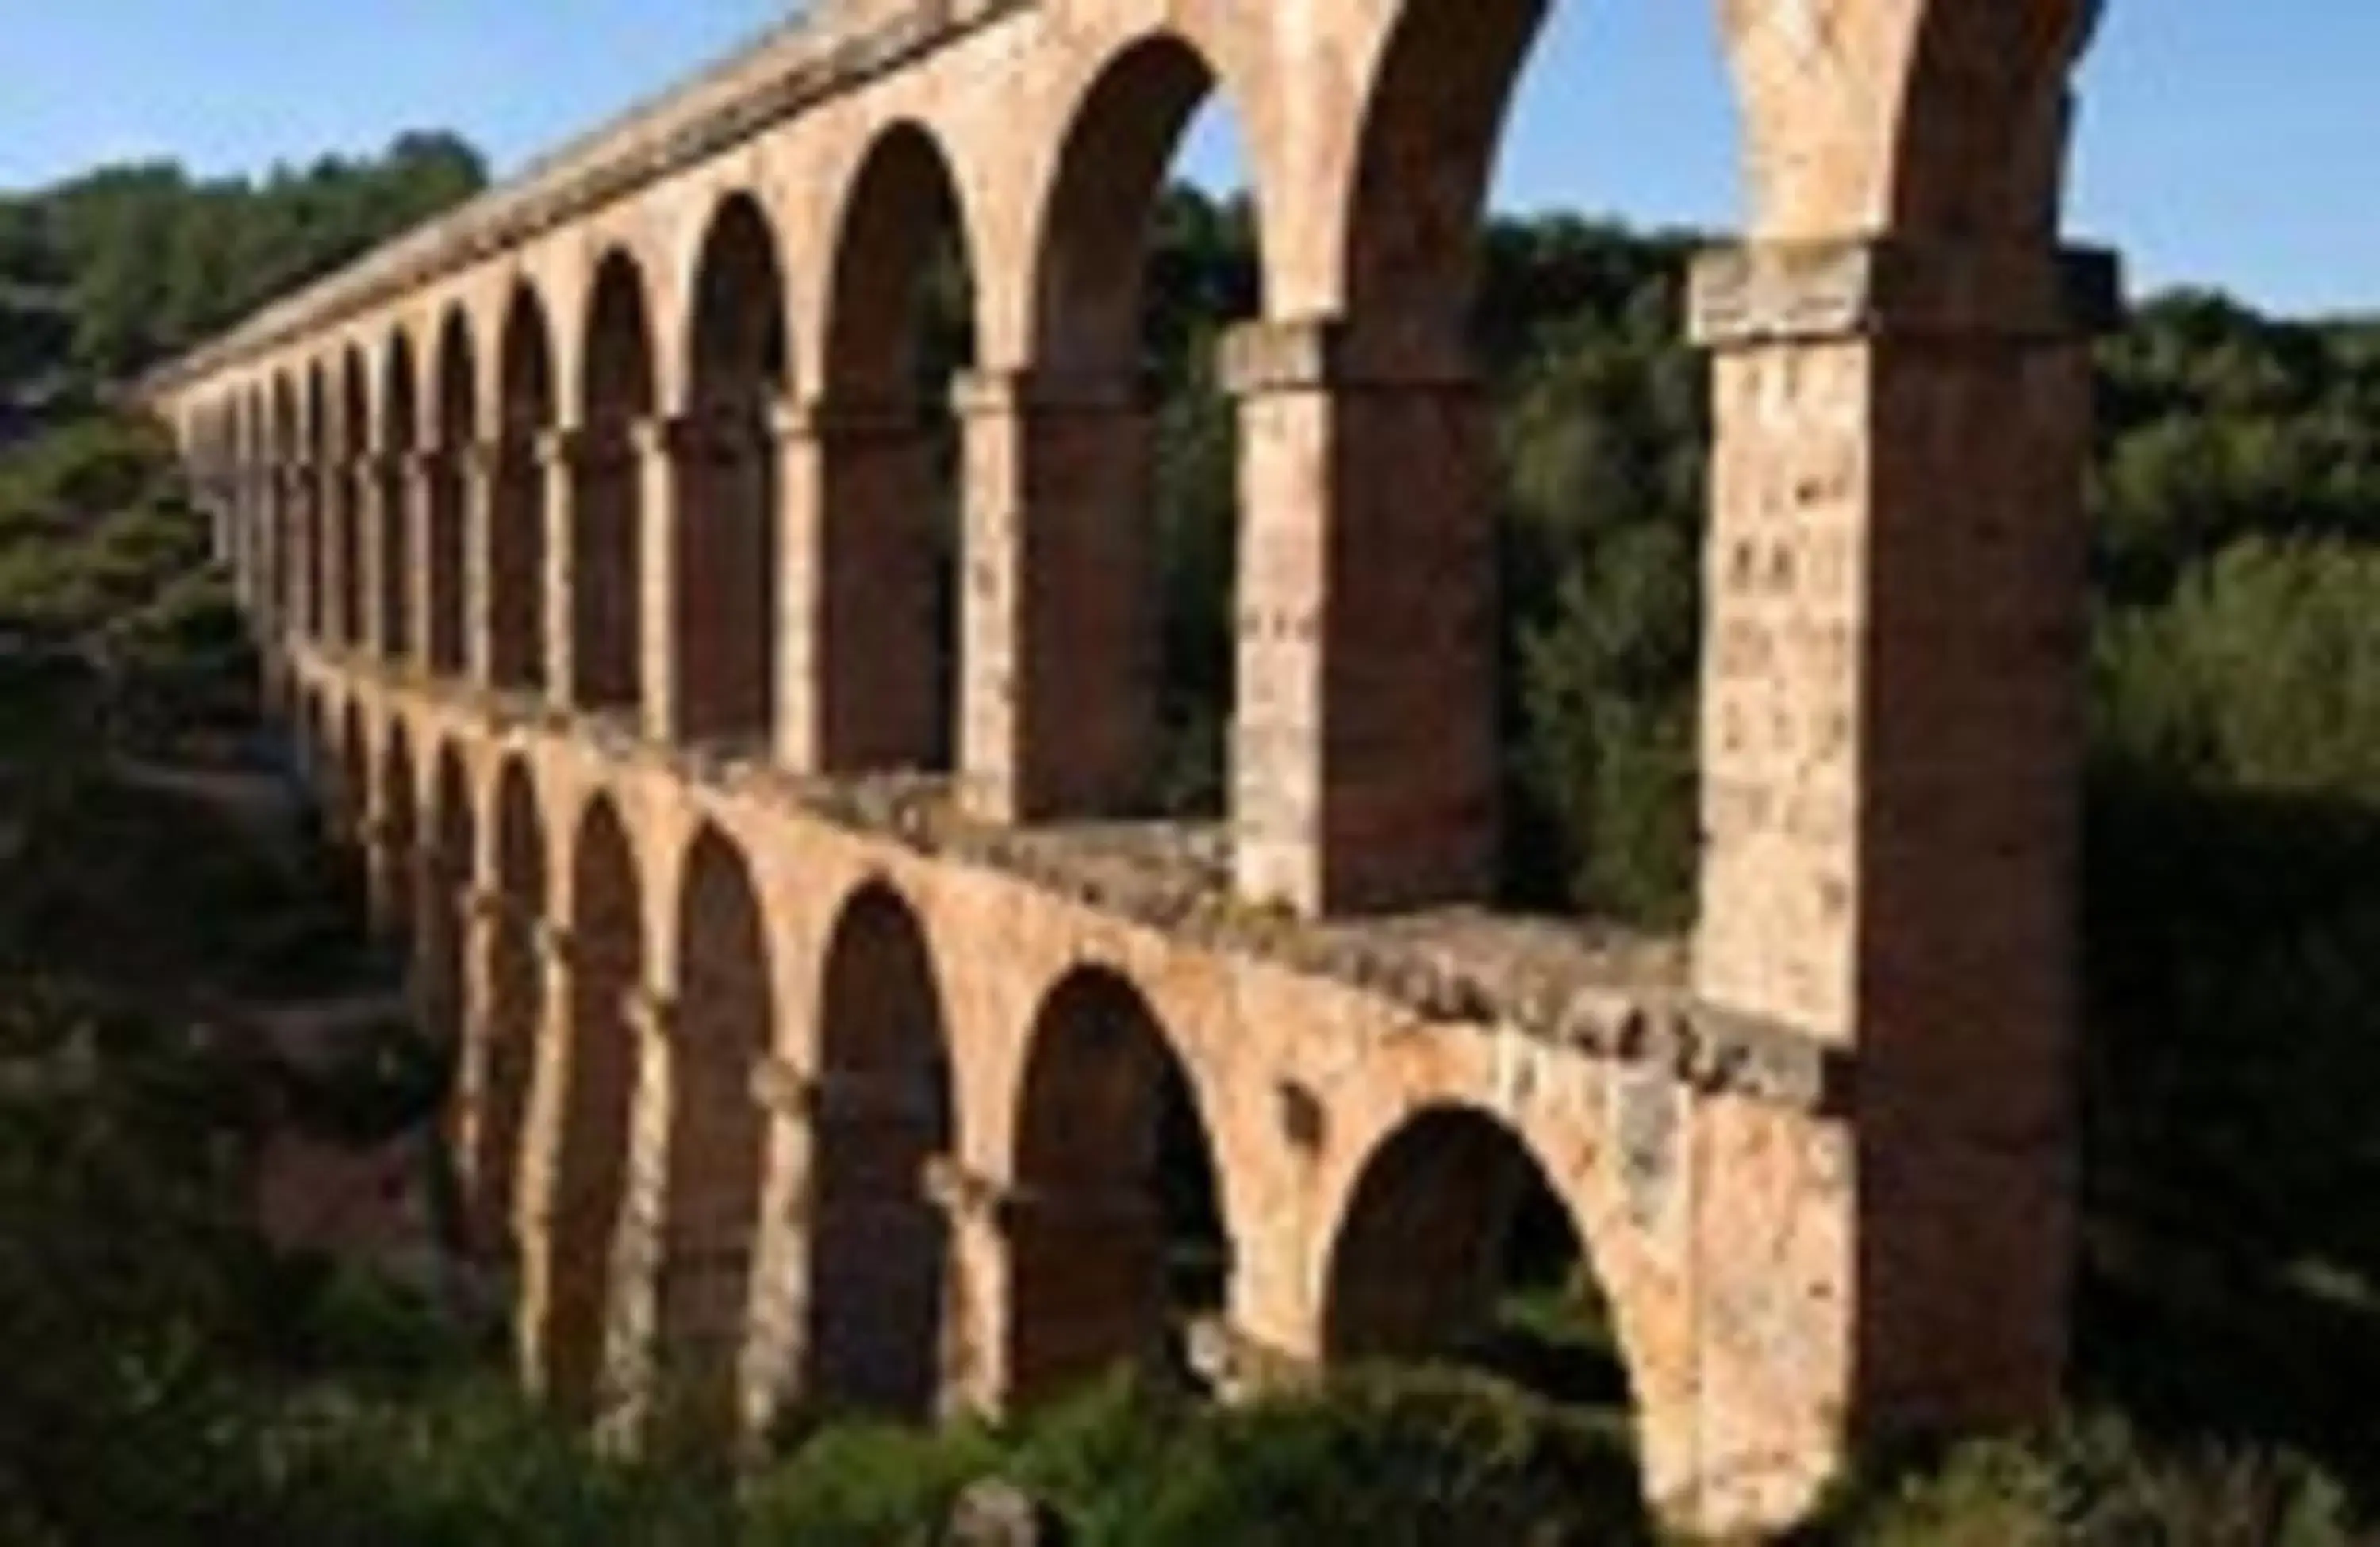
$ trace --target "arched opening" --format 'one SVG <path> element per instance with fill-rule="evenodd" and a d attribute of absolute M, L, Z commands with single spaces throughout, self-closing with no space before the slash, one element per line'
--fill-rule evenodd
<path fill-rule="evenodd" d="M 1009 1384 L 1016 1400 L 1029 1402 L 1058 1395 L 1117 1365 L 1178 1380 L 1188 1376 L 1184 1336 L 1190 1322 L 1224 1306 L 1232 1264 L 1211 1144 L 1186 1071 L 1139 991 L 1111 972 L 1087 968 L 1068 978 L 1046 1000 L 1034 1024 L 1018 1120 L 1010 1251 Z"/>
<path fill-rule="evenodd" d="M 391 337 L 384 365 L 380 452 L 381 499 L 379 551 L 380 608 L 383 658 L 392 664 L 405 662 L 416 652 L 419 636 L 414 603 L 414 459 L 419 420 L 417 375 L 410 338 L 400 330 Z"/>
<path fill-rule="evenodd" d="M 656 392 L 647 299 L 638 264 L 625 251 L 613 250 L 599 265 L 588 314 L 581 398 L 584 416 L 572 458 L 574 477 L 569 701 L 584 710 L 633 710 L 639 704 L 642 626 L 641 553 L 644 493 L 638 432 L 653 412 Z"/>
<path fill-rule="evenodd" d="M 776 704 L 779 477 L 771 413 L 785 386 L 787 360 L 784 290 L 775 238 L 759 205 L 745 194 L 722 203 L 706 238 L 698 271 L 691 337 L 692 430 L 678 467 L 672 639 L 679 734 L 689 739 L 769 745 Z"/>
<path fill-rule="evenodd" d="M 382 758 L 379 811 L 370 847 L 381 876 L 381 928 L 400 949 L 411 946 L 418 938 L 422 900 L 419 787 L 409 738 L 401 722 L 391 721 Z"/>
<path fill-rule="evenodd" d="M 478 397 L 475 356 L 467 319 L 459 307 L 449 309 L 439 334 L 435 374 L 436 444 L 428 466 L 428 552 L 426 642 L 431 670 L 443 676 L 459 676 L 467 666 L 466 608 L 467 496 L 470 457 L 477 454 Z"/>
<path fill-rule="evenodd" d="M 474 904 L 477 820 L 460 752 L 451 744 L 441 750 L 436 764 L 431 839 L 423 866 L 422 932 L 413 964 L 417 1003 L 425 1032 L 441 1046 L 461 1050 L 469 1025 L 466 999 L 466 956 Z"/>
<path fill-rule="evenodd" d="M 344 353 L 338 463 L 334 482 L 335 505 L 333 515 L 337 580 L 335 635 L 341 643 L 352 649 L 364 643 L 364 559 L 362 488 L 370 440 L 369 370 L 360 349 L 352 346 Z"/>
<path fill-rule="evenodd" d="M 820 1014 L 812 1170 L 808 1395 L 823 1411 L 857 1410 L 916 1419 L 930 1415 L 937 1400 L 949 1262 L 949 1223 L 928 1191 L 927 1169 L 955 1142 L 950 1059 L 940 993 L 923 930 L 898 895 L 880 883 L 862 890 L 844 907 L 827 950 Z"/>
<path fill-rule="evenodd" d="M 573 864 L 569 1001 L 561 1029 L 569 1041 L 558 1063 L 565 1071 L 559 1140 L 545 1224 L 548 1266 L 540 1357 L 547 1391 L 562 1411 L 589 1419 L 599 1411 L 613 1296 L 613 1249 L 625 1196 L 639 1062 L 635 1005 L 645 982 L 644 907 L 633 852 L 613 803 L 599 798 L 581 822 Z"/>
<path fill-rule="evenodd" d="M 319 644 L 330 640 L 330 512 L 326 509 L 325 484 L 333 465 L 329 419 L 332 404 L 323 363 L 316 359 L 308 369 L 305 409 L 306 443 L 298 496 L 302 561 L 302 628 L 307 638 Z"/>
<path fill-rule="evenodd" d="M 1536 0 L 1404 0 L 1365 103 L 1348 184 L 1341 278 L 1348 335 L 1382 386 L 1338 408 L 1357 471 L 1336 485 L 1328 513 L 1352 550 L 1394 553 L 1395 564 L 1351 569 L 1342 611 L 1352 626 L 1324 647 L 1354 658 L 1330 676 L 1356 685 L 1335 704 L 1344 740 L 1406 772 L 1362 807 L 1397 842 L 1349 846 L 1390 897 L 1490 892 L 1524 906 L 1591 912 L 1667 931 L 1688 922 L 1697 829 L 1694 786 L 1708 396 L 1702 362 L 1683 339 L 1683 285 L 1694 238 L 1672 223 L 1723 215 L 1733 149 L 1724 131 L 1728 97 L 1714 6 L 1591 6 Z M 1604 210 L 1625 199 L 1670 225 L 1638 232 L 1572 213 L 1589 197 Z M 1656 112 L 1674 129 L 1658 158 L 1629 154 L 1630 124 Z M 1281 671 L 1296 650 L 1257 643 L 1243 655 L 1244 671 Z M 1466 823 L 1426 820 L 1431 811 L 1478 813 Z M 1565 103 L 1533 113 L 1532 94 Z"/>
<path fill-rule="evenodd" d="M 1032 489 L 1022 508 L 1039 527 L 1024 548 L 1036 570 L 1014 606 L 1022 632 L 1014 749 L 1020 814 L 1145 812 L 1220 817 L 1233 685 L 1232 603 L 1238 499 L 1237 424 L 1217 368 L 1223 333 L 1263 310 L 1256 207 L 1241 187 L 1235 128 L 1210 64 L 1185 40 L 1165 33 L 1133 45 L 1106 66 L 1075 113 L 1041 220 L 1033 295 L 1033 365 L 1080 407 L 1038 413 L 1022 448 Z M 1210 147 L 1204 172 L 1226 191 L 1211 195 L 1177 179 L 1194 139 Z"/>
<path fill-rule="evenodd" d="M 745 859 L 723 834 L 706 828 L 690 855 L 679 915 L 679 1025 L 674 1040 L 663 1251 L 660 1268 L 655 1317 L 661 1393 L 673 1422 L 702 1440 L 731 1440 L 737 1429 L 739 1358 L 744 1345 L 766 1159 L 768 1124 L 751 1085 L 757 1066 L 771 1052 L 774 1037 L 771 973 L 759 900 Z"/>
<path fill-rule="evenodd" d="M 822 530 L 815 608 L 816 759 L 829 772 L 949 768 L 952 758 L 958 646 L 956 606 L 957 445 L 949 399 L 953 377 L 973 359 L 973 279 L 963 207 L 944 156 L 926 131 L 905 123 L 874 141 L 847 197 L 837 242 L 828 313 L 823 399 L 812 408 Z"/>
<path fill-rule="evenodd" d="M 1438 1106 L 1409 1119 L 1367 1160 L 1333 1243 L 1325 1309 L 1324 1350 L 1330 1362 L 1389 1360 L 1451 1362 L 1480 1369 L 1621 1427 L 1630 1422 L 1632 1400 L 1624 1351 L 1572 1213 L 1524 1142 L 1496 1119 L 1471 1109 Z"/>
<path fill-rule="evenodd" d="M 479 1078 L 472 1096 L 468 1182 L 480 1249 L 512 1256 L 520 1249 L 515 1218 L 525 1124 L 546 995 L 544 933 L 550 903 L 548 846 L 541 815 L 526 765 L 515 758 L 504 762 L 497 781 L 494 888 L 496 902 L 487 944 L 486 1002 L 476 1008 L 473 1031 L 479 1041 Z"/>
<path fill-rule="evenodd" d="M 505 310 L 501 346 L 497 465 L 488 542 L 492 678 L 499 688 L 541 690 L 548 685 L 546 591 L 548 477 L 547 437 L 556 426 L 555 387 L 551 336 L 544 309 L 534 291 L 525 283 L 516 286 Z"/>
<path fill-rule="evenodd" d="M 269 621 L 276 633 L 295 632 L 302 624 L 301 571 L 297 556 L 300 551 L 300 503 L 297 493 L 302 458 L 296 391 L 288 375 L 281 374 L 273 378 L 270 468 L 266 489 Z"/>

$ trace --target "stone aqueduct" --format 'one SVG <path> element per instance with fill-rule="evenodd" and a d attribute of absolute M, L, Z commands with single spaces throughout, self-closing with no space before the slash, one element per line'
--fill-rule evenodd
<path fill-rule="evenodd" d="M 1699 922 L 1667 944 L 1481 906 L 1495 836 L 1487 416 L 1463 352 L 1467 270 L 1505 102 L 1546 0 L 877 0 L 835 5 L 161 372 L 147 394 L 178 429 L 327 810 L 367 854 L 382 926 L 410 937 L 423 1009 L 466 1049 L 456 1130 L 476 1215 L 518 1265 L 525 1364 L 559 1400 L 593 1411 L 686 1370 L 716 1416 L 756 1421 L 781 1405 L 1002 1407 L 1152 1348 L 1168 1332 L 1160 1112 L 1183 1091 L 1210 1156 L 1226 1259 L 1214 1345 L 1244 1374 L 1428 1347 L 1477 1315 L 1522 1184 L 1548 1181 L 1591 1250 L 1630 1363 L 1649 1489 L 1677 1520 L 1730 1529 L 1791 1517 L 1855 1443 L 1914 1428 L 2027 1420 L 2057 1400 L 2070 1244 L 2069 1062 L 2084 335 L 2113 264 L 2058 245 L 2070 76 L 2092 0 L 1719 0 L 1743 128 L 1748 235 L 1697 268 L 1694 323 L 1715 359 Z M 1136 333 L 1147 216 L 1187 118 L 1218 91 L 1243 125 L 1261 229 L 1264 310 L 1220 350 L 1242 432 L 1237 673 L 1226 831 L 1192 842 L 1133 822 L 1153 720 Z M 974 274 L 975 363 L 955 388 L 962 445 L 955 647 L 937 639 L 929 445 L 915 402 L 916 289 L 938 215 L 960 231 Z"/>

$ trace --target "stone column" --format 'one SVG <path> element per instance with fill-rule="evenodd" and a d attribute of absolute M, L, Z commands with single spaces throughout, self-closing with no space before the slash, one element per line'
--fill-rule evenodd
<path fill-rule="evenodd" d="M 413 579 L 417 550 L 415 533 L 419 524 L 410 453 L 385 453 L 376 460 L 380 500 L 375 557 L 382 627 L 379 638 L 381 658 L 392 667 L 409 664 L 418 647 L 420 621 Z"/>
<path fill-rule="evenodd" d="M 314 613 L 314 641 L 324 650 L 339 649 L 347 637 L 347 620 L 339 604 L 346 599 L 346 554 L 340 547 L 340 485 L 346 482 L 346 470 L 335 454 L 314 465 L 307 490 L 314 518 L 314 586 L 319 593 Z"/>
<path fill-rule="evenodd" d="M 405 666 L 424 676 L 435 676 L 438 667 L 437 642 L 436 533 L 432 500 L 435 479 L 435 452 L 416 450 L 404 454 L 400 460 L 400 481 L 407 517 L 404 582 L 409 637 Z"/>
<path fill-rule="evenodd" d="M 515 1322 L 517 1358 L 525 1384 L 534 1393 L 553 1395 L 555 1372 L 546 1368 L 546 1345 L 555 1309 L 556 1276 L 562 1272 L 554 1233 L 562 1145 L 569 1099 L 572 988 L 569 942 L 563 929 L 540 919 L 532 924 L 531 945 L 542 982 L 540 997 L 542 1022 L 535 1040 L 528 1112 L 524 1122 L 516 1187 L 513 1234 L 520 1249 L 520 1274 Z"/>
<path fill-rule="evenodd" d="M 639 632 L 637 664 L 642 731 L 649 739 L 668 745 L 686 740 L 686 714 L 679 659 L 678 605 L 702 606 L 704 599 L 679 595 L 686 579 L 680 575 L 682 525 L 701 516 L 689 508 L 680 476 L 696 453 L 693 429 L 683 420 L 654 418 L 638 420 L 632 432 L 633 475 L 638 481 L 638 600 L 636 612 Z"/>
<path fill-rule="evenodd" d="M 537 580 L 542 594 L 541 620 L 545 688 L 550 701 L 565 709 L 577 707 L 575 686 L 577 675 L 572 625 L 575 604 L 572 559 L 577 546 L 572 516 L 575 506 L 574 432 L 556 430 L 540 433 L 533 442 L 531 454 L 540 471 L 541 504 L 539 515 L 543 526 L 540 573 Z"/>
<path fill-rule="evenodd" d="M 472 687 L 483 691 L 492 688 L 500 679 L 497 668 L 493 525 L 498 481 L 504 475 L 502 449 L 494 445 L 478 444 L 457 449 L 462 506 L 462 645 L 465 674 Z"/>
<path fill-rule="evenodd" d="M 642 990 L 632 995 L 627 1016 L 638 1033 L 638 1065 L 618 1218 L 613 1243 L 604 1350 L 603 1414 L 607 1436 L 630 1444 L 674 1395 L 657 1386 L 663 1376 L 655 1337 L 662 1273 L 667 1272 L 669 1152 L 674 1078 L 674 1046 L 681 1027 L 675 1000 Z"/>
<path fill-rule="evenodd" d="M 383 524 L 385 506 L 383 484 L 377 457 L 368 455 L 358 459 L 357 469 L 357 542 L 358 554 L 358 642 L 361 654 L 375 662 L 387 660 L 390 622 L 385 598 Z"/>
<path fill-rule="evenodd" d="M 1767 244 L 1710 256 L 1695 274 L 1694 332 L 1714 353 L 1715 433 L 1702 735 L 1704 857 L 1693 985 L 1709 1011 L 1821 1050 L 1848 1072 L 1831 1120 L 1719 1095 L 1699 1102 L 1694 1122 L 1701 1452 L 1688 1478 L 1653 1478 L 1658 1492 L 1685 1491 L 1687 1520 L 1711 1526 L 1785 1518 L 1806 1505 L 1846 1444 L 1926 1431 L 2030 1425 L 2057 1410 L 2063 1366 L 2074 1196 L 2070 1095 L 2083 607 L 2082 492 L 2091 419 L 2084 322 L 2113 292 L 2113 264 L 2029 247 L 1887 238 Z"/>
<path fill-rule="evenodd" d="M 1450 347 L 1439 356 L 1375 348 L 1338 320 L 1245 324 L 1226 337 L 1223 375 L 1240 403 L 1243 519 L 1238 587 L 1238 700 L 1232 733 L 1232 815 L 1238 885 L 1245 896 L 1315 914 L 1387 910 L 1479 895 L 1488 886 L 1496 839 L 1493 506 L 1486 402 Z"/>
<path fill-rule="evenodd" d="M 964 377 L 955 395 L 965 433 L 961 664 L 962 791 L 971 812 L 993 822 L 1129 814 L 1148 793 L 1158 684 L 1148 422 L 1130 382 L 1063 382 L 1027 371 Z"/>
<path fill-rule="evenodd" d="M 937 723 L 940 637 L 936 611 L 930 445 L 910 405 L 818 400 L 777 416 L 782 495 L 779 691 L 780 760 L 795 772 L 839 774 L 929 765 L 943 742 L 947 728 Z"/>

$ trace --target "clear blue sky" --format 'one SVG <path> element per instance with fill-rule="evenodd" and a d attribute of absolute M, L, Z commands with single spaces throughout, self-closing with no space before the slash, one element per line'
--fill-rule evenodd
<path fill-rule="evenodd" d="M 403 127 L 454 127 L 489 150 L 501 171 L 660 87 L 780 15 L 783 0 L 23 0 L 0 25 L 0 189 L 35 186 L 109 158 L 173 154 L 209 173 L 256 170 L 275 160 L 376 148 Z M 2380 0 L 2108 0 L 2108 19 L 2085 76 L 2073 223 L 2078 234 L 2125 247 L 2140 282 L 2211 281 L 2281 309 L 2380 311 L 2380 189 L 2363 170 L 2380 152 Z M 1554 20 L 1534 60 L 1505 150 L 1498 200 L 1510 207 L 1573 207 L 1649 222 L 1723 224 L 1736 196 L 1731 123 L 1707 0 L 1556 0 Z M 1229 164 L 1228 136 L 1208 130 L 1192 164 L 1212 173 Z"/>

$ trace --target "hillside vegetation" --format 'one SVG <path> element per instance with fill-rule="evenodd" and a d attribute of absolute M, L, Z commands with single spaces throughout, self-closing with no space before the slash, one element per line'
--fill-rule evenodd
<path fill-rule="evenodd" d="M 267 1248 L 246 1215 L 242 1178 L 268 1119 L 382 1135 L 419 1122 L 439 1094 L 419 1048 L 375 1043 L 327 1083 L 301 1081 L 236 1033 L 238 1007 L 389 969 L 357 935 L 351 861 L 316 847 L 281 855 L 210 810 L 123 778 L 128 763 L 271 768 L 280 754 L 254 721 L 251 656 L 154 430 L 90 408 L 111 384 L 478 184 L 477 156 L 435 135 L 257 185 L 194 183 L 168 166 L 104 171 L 45 194 L 0 200 L 0 1327 L 13 1355 L 0 1395 L 0 1541 L 31 1542 L 930 1542 L 960 1487 L 992 1473 L 1029 1487 L 1087 1543 L 1611 1542 L 1644 1539 L 1625 1444 L 1573 1411 L 1475 1372 L 1375 1373 L 1246 1411 L 1217 1412 L 1117 1385 L 1014 1431 L 833 1429 L 800 1437 L 735 1492 L 696 1461 L 604 1462 L 550 1426 L 490 1373 L 501 1334 L 414 1289 Z M 1813 1540 L 1876 1543 L 2349 1544 L 2380 1514 L 2380 326 L 2270 320 L 2211 294 L 2150 300 L 2099 352 L 2103 408 L 2091 493 L 2094 590 L 2083 1174 L 2089 1214 L 2071 1420 L 2058 1431 L 1873 1460 Z M 1706 384 L 1678 327 L 1684 241 L 1547 217 L 1490 229 L 1476 327 L 1499 409 L 1512 899 L 1676 927 L 1690 917 Z M 1180 193 L 1164 211 L 1147 337 L 1163 418 L 1158 501 L 1175 740 L 1184 801 L 1195 803 L 1227 713 L 1233 439 L 1208 363 L 1214 332 L 1256 289 L 1245 210 Z"/>

